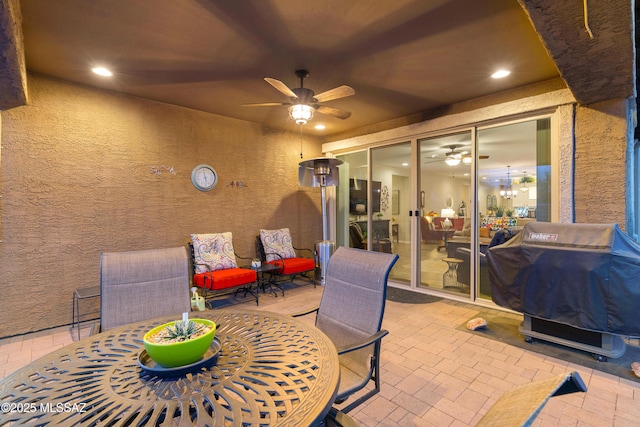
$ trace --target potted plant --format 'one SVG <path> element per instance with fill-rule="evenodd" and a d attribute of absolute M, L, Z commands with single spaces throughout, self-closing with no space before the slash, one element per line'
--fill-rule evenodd
<path fill-rule="evenodd" d="M 143 338 L 144 347 L 150 357 L 157 363 L 165 368 L 169 368 L 187 365 L 199 360 L 210 346 L 215 335 L 216 325 L 213 321 L 205 319 L 187 319 L 171 322 L 155 327 L 145 334 Z"/>
<path fill-rule="evenodd" d="M 527 176 L 525 176 L 519 180 L 519 184 L 522 184 L 531 183 L 535 182 L 535 178 Z"/>

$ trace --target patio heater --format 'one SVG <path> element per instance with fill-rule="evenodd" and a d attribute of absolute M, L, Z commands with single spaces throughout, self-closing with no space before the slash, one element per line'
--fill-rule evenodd
<path fill-rule="evenodd" d="M 325 284 L 325 275 L 329 259 L 335 250 L 335 242 L 328 240 L 328 231 L 326 201 L 326 186 L 337 186 L 339 183 L 339 173 L 338 166 L 344 162 L 334 158 L 314 158 L 299 163 L 299 185 L 310 187 L 321 187 L 322 225 L 322 240 L 315 243 L 315 252 L 316 270 L 315 275 L 316 279 L 323 287 Z"/>

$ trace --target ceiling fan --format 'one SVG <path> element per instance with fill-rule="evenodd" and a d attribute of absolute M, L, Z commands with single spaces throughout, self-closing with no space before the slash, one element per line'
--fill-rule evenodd
<path fill-rule="evenodd" d="M 444 158 L 438 156 L 434 154 L 429 158 L 426 159 L 425 163 L 431 163 L 444 161 L 447 165 L 452 166 L 458 165 L 461 161 L 466 164 L 470 164 L 472 160 L 471 156 L 469 151 L 465 150 L 459 151 L 456 150 L 462 146 L 454 144 L 442 147 L 451 150 L 444 154 Z M 480 155 L 478 158 L 481 160 L 490 158 L 488 155 Z"/>
<path fill-rule="evenodd" d="M 356 90 L 348 86 L 343 85 L 316 95 L 313 90 L 303 87 L 304 79 L 309 76 L 308 70 L 296 70 L 295 73 L 300 80 L 300 87 L 291 89 L 281 81 L 273 78 L 265 78 L 264 80 L 284 95 L 290 98 L 290 102 L 275 102 L 244 104 L 242 106 L 251 107 L 276 106 L 289 106 L 289 112 L 291 117 L 299 124 L 304 124 L 313 117 L 313 113 L 316 112 L 341 119 L 346 119 L 351 116 L 351 112 L 332 107 L 328 107 L 320 104 L 321 103 L 354 95 Z"/>
<path fill-rule="evenodd" d="M 442 155 L 434 154 L 427 158 L 425 162 L 426 163 L 442 162 L 442 161 L 454 163 L 456 159 L 457 160 L 456 164 L 460 162 L 464 156 L 468 154 L 468 151 L 459 151 L 455 150 L 461 146 L 453 144 L 451 145 L 441 147 L 441 149 L 447 149 L 451 150 L 445 153 L 443 158 Z"/>

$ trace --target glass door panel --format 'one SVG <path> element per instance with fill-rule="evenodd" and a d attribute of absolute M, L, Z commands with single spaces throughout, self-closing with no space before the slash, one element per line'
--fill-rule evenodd
<path fill-rule="evenodd" d="M 518 232 L 529 221 L 549 221 L 550 205 L 550 119 L 547 118 L 478 130 L 478 192 L 480 224 L 476 262 L 478 266 L 478 298 L 491 299 L 491 289 L 486 258 L 485 254 L 489 246 L 502 241 L 502 234 L 507 230 L 506 239 L 513 233 Z"/>
<path fill-rule="evenodd" d="M 472 135 L 469 130 L 461 133 L 418 140 L 420 152 L 420 214 L 419 223 L 421 240 L 420 251 L 420 287 L 453 293 L 465 296 L 470 296 L 471 248 L 470 216 L 471 210 L 471 153 Z"/>
<path fill-rule="evenodd" d="M 367 214 L 369 205 L 369 197 L 366 187 L 368 176 L 368 156 L 366 151 L 337 156 L 338 159 L 343 160 L 343 164 L 339 166 L 340 176 L 340 183 L 336 190 L 336 247 L 343 246 L 365 249 L 367 244 L 366 235 Z M 359 226 L 364 224 L 364 230 Z"/>
<path fill-rule="evenodd" d="M 399 258 L 390 273 L 389 278 L 397 283 L 411 286 L 411 224 L 409 214 L 411 207 L 411 185 L 410 181 L 411 145 L 410 141 L 384 147 L 371 149 L 371 228 L 372 232 L 368 233 L 369 241 L 369 248 L 374 251 L 399 254 Z"/>

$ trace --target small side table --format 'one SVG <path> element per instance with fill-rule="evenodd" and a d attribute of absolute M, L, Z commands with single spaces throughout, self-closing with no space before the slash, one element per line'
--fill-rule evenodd
<path fill-rule="evenodd" d="M 79 304 L 80 300 L 91 298 L 100 297 L 101 293 L 100 286 L 93 286 L 91 287 L 79 288 L 75 289 L 73 296 L 72 309 L 72 321 L 77 330 L 78 340 L 80 339 L 80 326 L 81 316 Z"/>
<path fill-rule="evenodd" d="M 284 296 L 284 290 L 281 285 L 274 280 L 274 273 L 281 268 L 278 266 L 264 262 L 259 266 L 261 267 L 245 266 L 241 268 L 250 268 L 256 271 L 257 275 L 257 293 L 261 288 L 264 294 L 268 286 L 270 291 L 277 298 L 277 292 L 273 289 L 273 285 L 282 291 L 282 296 Z M 269 275 L 268 279 L 265 277 L 265 273 Z"/>
<path fill-rule="evenodd" d="M 458 283 L 457 276 L 457 269 L 459 264 L 465 262 L 461 259 L 453 258 L 445 258 L 441 259 L 448 264 L 448 269 L 443 275 L 443 288 L 456 288 L 461 289 L 462 285 Z"/>

